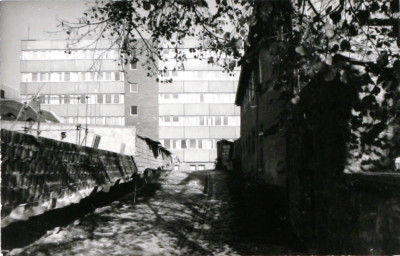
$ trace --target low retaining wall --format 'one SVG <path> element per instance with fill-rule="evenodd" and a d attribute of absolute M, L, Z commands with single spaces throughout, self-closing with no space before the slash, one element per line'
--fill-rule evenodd
<path fill-rule="evenodd" d="M 119 179 L 125 181 L 137 170 L 133 157 L 103 150 L 96 149 L 40 137 L 36 137 L 22 133 L 1 129 L 1 186 L 2 218 L 8 215 L 15 219 L 25 219 L 30 216 L 41 214 L 49 209 L 62 207 L 72 202 L 78 202 L 83 197 L 87 196 L 95 186 L 109 187 Z M 2 226 L 6 225 L 7 221 L 2 221 Z"/>

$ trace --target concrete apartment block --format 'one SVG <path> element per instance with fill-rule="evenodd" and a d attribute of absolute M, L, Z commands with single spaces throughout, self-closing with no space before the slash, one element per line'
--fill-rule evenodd
<path fill-rule="evenodd" d="M 210 81 L 209 84 L 209 92 L 224 92 L 235 93 L 234 86 L 235 82 L 229 81 Z"/>
<path fill-rule="evenodd" d="M 194 162 L 210 162 L 214 160 L 210 158 L 209 150 L 192 149 L 188 149 L 184 151 L 184 161 L 189 163 Z"/>
<path fill-rule="evenodd" d="M 235 139 L 236 137 L 236 127 L 220 127 L 216 126 L 214 127 L 210 127 L 210 138 L 217 139 L 221 138 L 222 137 L 228 139 Z"/>
<path fill-rule="evenodd" d="M 162 116 L 180 116 L 184 115 L 184 105 L 182 104 L 159 104 L 159 115 Z"/>
<path fill-rule="evenodd" d="M 166 138 L 175 139 L 184 138 L 185 130 L 185 128 L 183 127 L 159 127 L 159 134 L 160 138 Z"/>
<path fill-rule="evenodd" d="M 211 105 L 210 106 L 210 115 L 235 115 L 235 108 L 238 108 L 231 104 L 213 104 Z"/>
<path fill-rule="evenodd" d="M 209 107 L 211 107 L 207 104 L 184 104 L 184 114 L 189 116 L 192 115 L 208 115 L 210 114 Z"/>
<path fill-rule="evenodd" d="M 211 138 L 210 135 L 210 130 L 216 127 L 184 127 L 184 134 L 185 138 L 194 139 L 192 138 L 197 138 L 202 139 Z"/>

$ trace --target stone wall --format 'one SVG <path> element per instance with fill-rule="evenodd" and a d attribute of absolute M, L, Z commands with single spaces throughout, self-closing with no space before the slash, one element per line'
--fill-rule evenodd
<path fill-rule="evenodd" d="M 36 215 L 52 208 L 62 207 L 72 202 L 78 202 L 81 198 L 87 196 L 95 186 L 102 186 L 106 189 L 118 180 L 127 180 L 137 169 L 132 156 L 120 154 L 113 152 L 86 147 L 78 145 L 1 129 L 1 172 L 2 186 L 1 190 L 2 218 L 10 214 L 14 218 L 19 218 L 24 211 L 24 218 L 30 215 Z"/>

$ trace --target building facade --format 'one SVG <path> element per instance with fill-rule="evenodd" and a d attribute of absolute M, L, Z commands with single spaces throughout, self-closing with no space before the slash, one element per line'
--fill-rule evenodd
<path fill-rule="evenodd" d="M 221 139 L 232 140 L 239 137 L 240 111 L 234 104 L 235 94 L 239 75 L 237 70 L 232 74 L 225 73 L 220 67 L 207 64 L 207 59 L 212 54 L 204 52 L 202 60 L 196 59 L 190 49 L 196 42 L 188 40 L 180 50 L 185 52 L 188 58 L 184 69 L 175 71 L 174 55 L 172 49 L 164 49 L 167 60 L 168 71 L 163 78 L 173 78 L 173 83 L 156 82 L 156 77 L 147 77 L 147 69 L 141 64 L 143 60 L 138 55 L 139 61 L 121 68 L 117 49 L 110 49 L 106 40 L 98 43 L 96 49 L 83 47 L 88 44 L 84 42 L 66 54 L 67 42 L 65 33 L 47 33 L 57 30 L 57 18 L 68 20 L 81 16 L 86 7 L 82 1 L 65 2 L 61 1 L 6 1 L 1 3 L 1 37 L 7 39 L 0 42 L 2 55 L 1 66 L 1 83 L 14 88 L 22 93 L 18 100 L 27 100 L 38 95 L 43 109 L 53 111 L 67 123 L 86 125 L 136 126 L 138 134 L 155 139 L 160 139 L 165 147 L 172 149 L 181 161 L 189 164 L 188 168 L 200 170 L 213 167 L 217 157 L 216 142 Z"/>
<path fill-rule="evenodd" d="M 195 58 L 195 54 L 189 50 L 196 43 L 189 38 L 182 47 L 178 50 L 186 54 L 187 60 L 184 64 L 184 69 L 178 69 L 174 59 L 175 49 L 164 49 L 164 55 L 168 60 L 164 63 L 159 64 L 161 68 L 167 67 L 167 73 L 161 78 L 172 79 L 172 83 L 159 83 L 159 137 L 164 146 L 170 149 L 181 161 L 186 163 L 189 170 L 201 170 L 213 168 L 217 157 L 217 151 L 216 142 L 222 139 L 234 140 L 239 137 L 240 129 L 240 109 L 234 105 L 236 89 L 240 71 L 236 70 L 231 74 L 223 71 L 221 67 L 207 63 L 207 59 L 213 55 L 208 52 L 202 52 L 203 59 Z"/>
<path fill-rule="evenodd" d="M 60 19 L 71 20 L 81 16 L 87 6 L 81 1 L 72 1 L 68 2 L 58 1 L 5 1 L 0 3 L 1 7 L 0 33 L 2 38 L 7 39 L 0 42 L 2 58 L 1 63 L 1 86 L 16 90 L 22 95 L 9 93 L 6 97 L 21 101 L 31 100 L 33 96 L 38 96 L 42 109 L 53 111 L 67 123 L 86 125 L 136 126 L 139 134 L 158 140 L 158 108 L 157 83 L 155 78 L 147 78 L 147 73 L 140 62 L 124 67 L 120 65 L 118 49 L 109 48 L 109 44 L 107 40 L 98 41 L 95 50 L 89 41 L 83 41 L 72 50 L 67 48 L 66 32 L 57 32 Z"/>

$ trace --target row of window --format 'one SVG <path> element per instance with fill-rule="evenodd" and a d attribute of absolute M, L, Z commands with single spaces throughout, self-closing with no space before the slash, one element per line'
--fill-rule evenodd
<path fill-rule="evenodd" d="M 159 125 L 162 126 L 240 126 L 240 116 L 160 116 L 159 119 Z"/>
<path fill-rule="evenodd" d="M 117 71 L 107 71 L 103 72 L 48 72 L 26 73 L 22 73 L 22 82 L 72 82 L 95 81 L 124 81 L 124 73 Z"/>
<path fill-rule="evenodd" d="M 219 139 L 162 139 L 160 141 L 163 146 L 170 149 L 216 149 L 216 144 Z"/>
<path fill-rule="evenodd" d="M 159 94 L 159 103 L 234 103 L 235 101 L 235 97 L 236 97 L 234 93 L 218 93 L 220 94 L 214 93 L 173 93 L 171 94 Z"/>
<path fill-rule="evenodd" d="M 124 104 L 124 94 L 79 94 L 81 95 L 75 94 L 63 94 L 61 95 L 42 95 L 38 96 L 40 103 L 45 104 L 51 105 L 68 104 Z M 24 101 L 29 101 L 33 97 L 29 95 L 25 95 L 23 98 Z"/>
<path fill-rule="evenodd" d="M 88 95 L 84 94 L 80 95 L 73 94 L 71 95 L 42 95 L 38 96 L 39 100 L 40 100 L 41 104 L 55 105 L 64 104 L 124 104 L 124 94 L 96 94 Z M 24 101 L 29 101 L 34 96 L 30 95 L 26 95 L 22 97 Z"/>
<path fill-rule="evenodd" d="M 118 50 L 114 49 L 108 49 L 110 50 L 104 49 L 100 49 L 96 50 L 26 50 L 22 51 L 21 60 L 55 60 L 76 59 L 119 59 L 120 57 Z"/>
<path fill-rule="evenodd" d="M 57 50 L 22 50 L 21 60 L 54 60 L 77 59 L 119 59 L 120 57 L 119 51 L 116 49 L 88 49 L 84 50 L 72 49 L 61 49 Z M 177 49 L 180 54 L 185 54 L 187 58 L 195 58 L 195 57 L 204 59 L 212 57 L 217 58 L 217 54 L 213 52 L 209 51 L 197 51 L 193 52 L 188 49 Z M 163 49 L 162 53 L 163 53 L 164 58 L 174 58 L 176 54 L 174 49 Z"/>
<path fill-rule="evenodd" d="M 231 61 L 232 59 L 223 58 L 216 53 L 212 51 L 200 50 L 196 49 L 195 51 L 189 48 L 178 48 L 177 50 L 180 56 L 184 54 L 187 59 L 207 59 L 211 57 L 215 59 L 220 58 L 228 60 L 226 61 Z M 174 48 L 164 48 L 162 52 L 164 58 L 170 59 L 174 59 L 176 55 L 176 49 Z"/>
<path fill-rule="evenodd" d="M 205 71 L 166 71 L 164 74 L 160 75 L 161 80 L 162 79 L 167 79 L 171 78 L 178 81 L 181 80 L 237 80 L 239 79 L 240 71 L 235 71 L 231 73 L 216 70 L 216 71 L 207 70 Z"/>
<path fill-rule="evenodd" d="M 63 117 L 65 123 L 76 124 L 86 124 L 87 121 L 87 124 L 106 125 L 121 125 L 119 126 L 125 125 L 125 119 L 126 118 L 118 116 L 120 117 L 72 117 Z"/>

